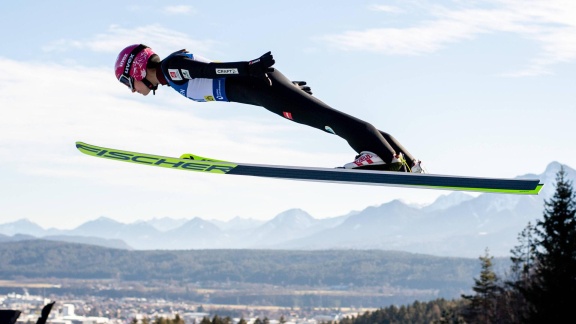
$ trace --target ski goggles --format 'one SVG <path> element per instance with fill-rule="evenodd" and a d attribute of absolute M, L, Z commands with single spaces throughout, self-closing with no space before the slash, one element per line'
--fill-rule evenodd
<path fill-rule="evenodd" d="M 134 89 L 134 78 L 129 76 L 123 75 L 122 74 L 119 78 L 119 81 L 133 91 Z"/>

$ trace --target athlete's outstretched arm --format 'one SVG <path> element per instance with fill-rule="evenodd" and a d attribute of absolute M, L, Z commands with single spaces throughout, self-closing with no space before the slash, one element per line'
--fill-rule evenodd
<path fill-rule="evenodd" d="M 275 70 L 270 66 L 274 65 L 275 61 L 270 51 L 256 59 L 251 61 L 229 62 L 212 62 L 208 63 L 197 61 L 186 56 L 180 55 L 174 55 L 166 58 L 162 63 L 162 68 L 165 72 L 169 69 L 187 70 L 191 78 L 205 78 L 212 79 L 226 77 L 235 77 L 246 76 L 264 79 L 268 79 L 266 74 Z"/>

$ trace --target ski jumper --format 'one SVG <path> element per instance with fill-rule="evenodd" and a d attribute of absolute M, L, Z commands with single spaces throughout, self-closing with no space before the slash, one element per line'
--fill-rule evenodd
<path fill-rule="evenodd" d="M 389 166 L 395 153 L 403 153 L 410 166 L 414 161 L 413 156 L 393 137 L 389 134 L 379 130 L 369 123 L 334 109 L 325 103 L 301 89 L 276 69 L 272 72 L 267 73 L 269 80 L 249 76 L 247 62 L 217 63 L 181 50 L 170 55 L 161 62 L 161 73 L 157 73 L 161 84 L 167 84 L 182 95 L 197 102 L 224 101 L 260 106 L 282 117 L 298 123 L 304 124 L 338 136 L 346 140 L 356 152 L 369 151 L 379 155 Z"/>

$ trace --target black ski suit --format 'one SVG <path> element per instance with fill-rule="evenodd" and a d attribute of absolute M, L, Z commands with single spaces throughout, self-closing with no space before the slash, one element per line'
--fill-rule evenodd
<path fill-rule="evenodd" d="M 271 69 L 259 78 L 251 73 L 249 62 L 215 63 L 182 50 L 171 54 L 161 62 L 161 73 L 157 73 L 158 78 L 162 84 L 168 84 L 181 94 L 195 101 L 201 102 L 212 101 L 228 101 L 264 107 L 268 110 L 278 115 L 295 122 L 307 125 L 338 136 L 346 140 L 356 152 L 369 151 L 379 155 L 389 166 L 395 153 L 403 153 L 410 167 L 414 161 L 413 156 L 390 134 L 380 131 L 371 124 L 337 110 L 311 95 L 310 89 L 302 82 L 292 82 L 276 69 Z"/>

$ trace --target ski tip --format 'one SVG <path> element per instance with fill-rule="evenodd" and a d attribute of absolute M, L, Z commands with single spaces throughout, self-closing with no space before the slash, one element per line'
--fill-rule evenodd
<path fill-rule="evenodd" d="M 79 150 L 81 151 L 85 150 L 89 150 L 91 148 L 96 147 L 96 146 L 89 144 L 85 142 L 80 141 L 76 141 L 75 143 L 75 147 Z"/>
<path fill-rule="evenodd" d="M 76 141 L 75 144 L 76 149 L 83 151 L 87 149 L 85 148 L 91 147 L 93 147 L 92 146 L 84 142 L 80 141 Z"/>

